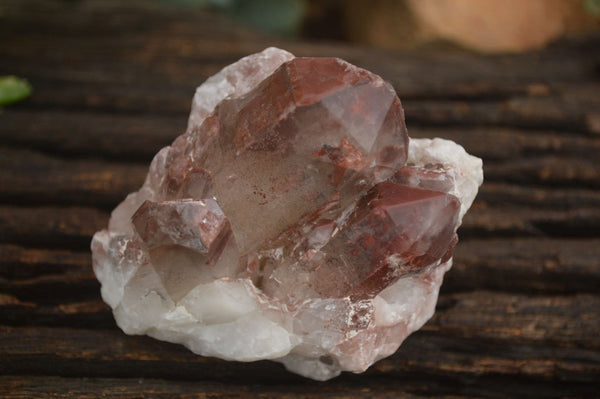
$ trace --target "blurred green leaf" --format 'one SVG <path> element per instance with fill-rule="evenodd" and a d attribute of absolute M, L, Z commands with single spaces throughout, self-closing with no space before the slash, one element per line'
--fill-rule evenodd
<path fill-rule="evenodd" d="M 583 5 L 585 10 L 588 14 L 596 16 L 600 16 L 600 0 L 583 0 Z"/>
<path fill-rule="evenodd" d="M 0 106 L 4 105 L 8 105 L 22 100 L 26 98 L 30 95 L 32 91 L 32 87 L 26 80 L 13 76 L 0 76 Z"/>
<path fill-rule="evenodd" d="M 191 7 L 205 7 L 211 4 L 211 0 L 161 0 L 162 2 L 171 4 L 173 5 Z"/>
<path fill-rule="evenodd" d="M 265 32 L 289 36 L 295 35 L 299 29 L 307 8 L 304 0 L 255 0 L 251 1 L 237 0 L 232 0 L 230 5 L 224 8 L 224 11 L 240 22 L 255 29 Z"/>
<path fill-rule="evenodd" d="M 286 36 L 292 36 L 297 35 L 304 17 L 307 11 L 307 0 L 157 0 L 162 2 L 177 6 L 193 7 L 203 9 L 211 9 L 229 16 L 236 20 L 242 24 L 263 32 Z"/>
<path fill-rule="evenodd" d="M 157 0 L 157 1 L 168 4 L 176 6 L 180 6 L 196 8 L 220 8 L 229 7 L 235 0 Z"/>

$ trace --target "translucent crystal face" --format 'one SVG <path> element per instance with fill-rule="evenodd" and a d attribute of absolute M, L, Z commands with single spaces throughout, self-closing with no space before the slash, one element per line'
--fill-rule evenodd
<path fill-rule="evenodd" d="M 434 154 L 439 143 L 417 144 L 418 157 L 409 158 L 408 138 L 401 104 L 392 87 L 376 75 L 335 58 L 296 58 L 282 50 L 269 49 L 230 65 L 197 90 L 187 132 L 155 156 L 143 188 L 129 196 L 112 214 L 108 231 L 97 232 L 93 244 L 95 272 L 103 284 L 103 296 L 114 309 L 118 324 L 127 332 L 149 334 L 185 344 L 198 353 L 237 360 L 279 359 L 289 368 L 313 378 L 330 378 L 342 370 L 361 371 L 377 359 L 393 352 L 407 334 L 420 326 L 432 311 L 441 278 L 449 264 L 465 199 L 470 204 L 480 181 L 466 179 L 462 169 Z M 458 147 L 459 162 L 482 168 Z M 462 186 L 472 191 L 463 196 Z M 379 343 L 367 353 L 364 348 Z"/>
<path fill-rule="evenodd" d="M 266 241 L 274 239 L 307 215 L 316 212 L 335 199 L 339 213 L 368 188 L 371 181 L 387 179 L 406 160 L 407 140 L 400 104 L 392 88 L 376 76 L 337 59 L 312 59 L 296 58 L 284 64 L 254 90 L 242 97 L 222 102 L 194 134 L 207 140 L 199 145 L 194 143 L 189 150 L 209 173 L 212 178 L 214 194 L 231 224 L 233 234 L 242 252 L 247 253 L 263 249 Z"/>

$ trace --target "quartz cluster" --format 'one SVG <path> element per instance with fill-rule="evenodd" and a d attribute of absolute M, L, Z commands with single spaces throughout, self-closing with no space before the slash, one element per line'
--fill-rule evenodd
<path fill-rule="evenodd" d="M 407 335 L 421 327 L 432 316 L 444 273 L 450 268 L 457 229 L 483 180 L 481 160 L 467 154 L 461 146 L 443 139 L 408 139 L 401 103 L 392 87 L 376 75 L 336 58 L 297 58 L 282 49 L 269 48 L 230 65 L 201 85 L 195 93 L 187 131 L 155 156 L 142 189 L 129 195 L 112 213 L 108 228 L 95 234 L 92 244 L 94 270 L 102 285 L 102 298 L 112 307 L 118 325 L 128 334 L 146 334 L 165 341 L 183 344 L 197 354 L 239 361 L 270 359 L 283 363 L 289 370 L 320 381 L 331 378 L 343 371 L 362 372 L 376 361 L 395 352 Z"/>

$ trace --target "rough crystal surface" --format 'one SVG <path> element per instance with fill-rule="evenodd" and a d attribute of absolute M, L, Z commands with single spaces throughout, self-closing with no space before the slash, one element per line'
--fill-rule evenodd
<path fill-rule="evenodd" d="M 112 213 L 108 228 L 95 234 L 92 244 L 94 270 L 102 285 L 102 297 L 113 309 L 117 323 L 127 334 L 147 334 L 162 340 L 184 344 L 197 354 L 241 361 L 272 359 L 282 363 L 290 370 L 313 379 L 326 380 L 346 371 L 362 372 L 377 360 L 392 354 L 409 334 L 422 326 L 432 316 L 444 273 L 450 268 L 459 224 L 474 198 L 483 178 L 481 160 L 467 154 L 462 147 L 448 140 L 408 140 L 401 104 L 392 87 L 376 75 L 336 58 L 297 58 L 281 49 L 269 48 L 226 67 L 199 87 L 195 93 L 187 131 L 155 156 L 143 187 L 128 196 Z"/>

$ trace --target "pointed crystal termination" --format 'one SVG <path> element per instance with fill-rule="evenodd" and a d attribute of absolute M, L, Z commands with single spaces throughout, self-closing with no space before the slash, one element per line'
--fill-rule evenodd
<path fill-rule="evenodd" d="M 326 203 L 334 196 L 339 196 L 342 207 L 348 204 L 368 188 L 367 182 L 383 180 L 390 177 L 407 159 L 408 141 L 401 105 L 391 86 L 377 76 L 338 59 L 297 58 L 283 64 L 253 90 L 242 97 L 223 101 L 196 131 L 195 135 L 208 138 L 201 146 L 191 145 L 189 151 L 211 175 L 217 200 L 230 221 L 233 233 L 242 251 L 247 252 L 259 250 L 266 239 L 275 238 L 298 220 Z M 257 225 L 262 226 L 259 235 L 256 229 Z"/>
<path fill-rule="evenodd" d="M 350 217 L 345 228 L 322 249 L 330 256 L 345 259 L 344 268 L 335 270 L 340 275 L 319 276 L 316 281 L 322 286 L 317 291 L 325 295 L 331 292 L 340 297 L 363 298 L 373 297 L 399 278 L 408 274 L 421 272 L 423 268 L 434 265 L 453 247 L 460 205 L 456 197 L 445 193 L 421 189 L 387 182 L 383 182 L 376 185 L 361 199 L 355 211 Z M 337 285 L 344 280 L 352 282 L 348 287 L 335 289 L 332 285 Z"/>
<path fill-rule="evenodd" d="M 198 354 L 242 361 L 270 359 L 281 362 L 290 370 L 321 381 L 345 371 L 362 372 L 377 360 L 393 353 L 407 335 L 421 327 L 432 314 L 444 273 L 450 268 L 457 229 L 483 178 L 481 161 L 451 141 L 435 139 L 408 140 L 401 103 L 391 86 L 375 74 L 334 58 L 297 58 L 282 50 L 270 48 L 228 66 L 196 89 L 187 131 L 155 156 L 142 189 L 130 195 L 113 211 L 108 229 L 95 234 L 92 245 L 94 269 L 102 285 L 102 296 L 113 309 L 118 325 L 128 334 L 145 334 L 185 345 Z"/>

